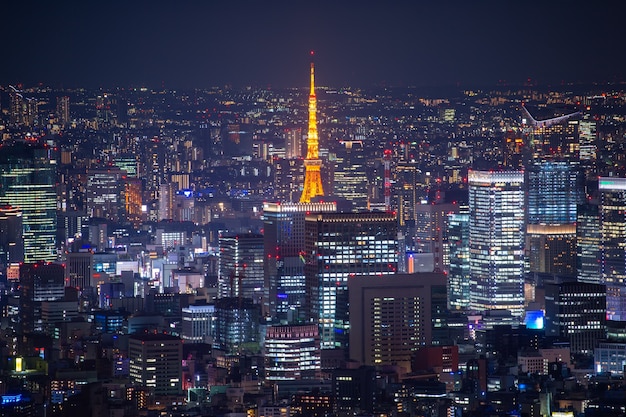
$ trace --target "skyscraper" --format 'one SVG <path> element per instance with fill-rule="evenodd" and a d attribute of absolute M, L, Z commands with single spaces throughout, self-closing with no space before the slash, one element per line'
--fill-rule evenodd
<path fill-rule="evenodd" d="M 262 235 L 250 233 L 219 237 L 219 249 L 218 296 L 223 297 L 240 297 L 249 298 L 260 305 L 264 292 L 263 239 Z"/>
<path fill-rule="evenodd" d="M 304 311 L 298 311 L 305 303 L 305 279 L 304 266 L 305 234 L 305 217 L 307 213 L 326 212 L 336 212 L 336 204 L 333 202 L 321 203 L 265 203 L 263 208 L 264 228 L 264 264 L 265 288 L 264 315 L 279 321 L 297 319 Z M 296 317 L 287 317 L 291 312 Z"/>
<path fill-rule="evenodd" d="M 310 73 L 309 117 L 308 125 L 307 146 L 307 155 L 305 161 L 305 181 L 303 191 L 299 202 L 306 203 L 310 202 L 312 198 L 324 195 L 321 176 L 321 168 L 322 162 L 319 158 L 319 151 L 318 153 L 319 142 L 316 117 L 317 107 L 317 102 L 314 81 L 314 64 L 311 62 Z"/>
<path fill-rule="evenodd" d="M 600 213 L 600 254 L 602 279 L 607 291 L 607 318 L 613 320 L 626 320 L 626 253 L 625 249 L 626 243 L 626 178 L 606 177 L 599 177 L 599 190 L 601 194 Z"/>
<path fill-rule="evenodd" d="M 61 300 L 65 294 L 64 287 L 65 269 L 63 265 L 59 264 L 43 262 L 25 263 L 20 265 L 20 321 L 21 331 L 24 333 L 41 330 L 41 302 Z"/>
<path fill-rule="evenodd" d="M 567 161 L 537 161 L 530 165 L 527 171 L 528 199 L 528 224 L 572 224 L 576 222 L 577 205 L 582 202 L 582 173 L 578 164 Z"/>
<path fill-rule="evenodd" d="M 49 261 L 55 261 L 57 257 L 56 250 L 56 226 L 57 222 L 56 209 L 56 161 L 47 146 L 19 143 L 12 146 L 3 147 L 0 157 L 0 205 L 9 205 L 21 209 L 24 241 L 24 262 Z"/>
<path fill-rule="evenodd" d="M 448 235 L 449 257 L 448 280 L 448 306 L 451 310 L 458 309 L 468 309 L 470 302 L 470 277 L 469 254 L 469 207 L 464 205 L 459 207 L 459 213 L 448 213 Z"/>
<path fill-rule="evenodd" d="M 475 310 L 508 309 L 515 315 L 521 316 L 523 312 L 524 256 L 524 173 L 520 171 L 493 172 L 489 171 L 470 171 L 468 175 L 470 219 L 469 229 L 470 261 L 470 307 Z"/>
<path fill-rule="evenodd" d="M 24 249 L 22 236 L 23 232 L 22 219 L 22 211 L 16 208 L 9 206 L 0 206 L 0 274 L 4 274 L 8 266 L 12 263 L 24 262 Z"/>
<path fill-rule="evenodd" d="M 305 250 L 306 304 L 309 310 L 309 317 L 319 323 L 322 349 L 347 348 L 349 326 L 347 281 L 358 274 L 381 275 L 396 274 L 398 265 L 397 221 L 395 214 L 382 212 L 362 212 L 360 213 L 320 213 L 307 215 L 305 227 Z"/>

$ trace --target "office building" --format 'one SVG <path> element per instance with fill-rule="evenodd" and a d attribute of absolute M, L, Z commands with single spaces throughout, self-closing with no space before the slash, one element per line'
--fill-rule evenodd
<path fill-rule="evenodd" d="M 268 326 L 266 330 L 263 353 L 265 364 L 265 380 L 270 381 L 278 381 L 312 379 L 320 378 L 321 363 L 320 358 L 320 343 L 318 326 L 314 324 L 304 324 L 300 325 L 284 325 Z"/>
<path fill-rule="evenodd" d="M 182 309 L 182 328 L 181 337 L 185 343 L 211 343 L 213 339 L 214 329 L 215 306 L 212 304 L 206 304 L 204 305 L 190 305 Z"/>
<path fill-rule="evenodd" d="M 259 335 L 260 306 L 248 298 L 242 298 L 224 297 L 215 300 L 215 334 L 213 346 L 229 353 L 237 353 L 246 350 L 246 346 L 250 344 L 256 345 L 260 342 Z"/>
<path fill-rule="evenodd" d="M 600 243 L 601 234 L 600 225 L 600 212 L 598 202 L 591 201 L 578 207 L 576 228 L 577 266 L 577 278 L 579 282 L 598 283 L 603 283 L 601 270 Z"/>
<path fill-rule="evenodd" d="M 19 303 L 20 329 L 22 333 L 26 333 L 36 331 L 43 331 L 41 315 L 41 303 L 45 301 L 54 301 L 61 300 L 65 294 L 65 267 L 61 264 L 49 263 L 41 261 L 36 263 L 25 263 L 21 264 L 19 269 L 20 277 L 20 283 L 19 290 L 20 294 Z"/>
<path fill-rule="evenodd" d="M 23 232 L 22 217 L 22 213 L 20 209 L 9 206 L 0 206 L 0 275 L 5 275 L 6 271 L 10 264 L 16 264 L 24 261 L 24 244 L 22 236 Z"/>
<path fill-rule="evenodd" d="M 93 253 L 90 251 L 84 250 L 86 251 L 74 252 L 68 253 L 66 257 L 67 275 L 68 280 L 67 285 L 82 290 L 89 288 L 94 287 L 94 283 L 92 281 L 93 259 Z"/>
<path fill-rule="evenodd" d="M 263 315 L 277 321 L 285 320 L 290 321 L 300 318 L 304 318 L 304 311 L 301 311 L 305 303 L 305 283 L 304 266 L 305 234 L 305 217 L 307 213 L 326 212 L 336 212 L 336 203 L 265 203 L 263 207 L 264 231 L 264 262 L 265 290 L 267 294 L 263 304 Z"/>
<path fill-rule="evenodd" d="M 577 271 L 576 264 L 576 223 L 570 223 L 568 224 L 530 224 L 527 226 L 526 243 L 526 250 L 529 262 L 530 272 L 544 273 L 562 276 L 576 276 Z"/>
<path fill-rule="evenodd" d="M 116 167 L 111 167 L 106 169 L 99 169 L 89 170 L 87 174 L 86 201 L 86 208 L 88 217 L 93 218 L 93 217 L 106 219 L 115 222 L 120 222 L 122 218 L 124 206 L 123 193 L 123 185 L 122 178 L 126 172 Z"/>
<path fill-rule="evenodd" d="M 604 285 L 600 284 L 577 282 L 566 282 L 558 284 L 545 284 L 545 291 L 546 308 L 545 317 L 545 330 L 546 336 L 555 336 L 569 341 L 572 353 L 592 354 L 597 342 L 606 336 L 606 289 Z"/>
<path fill-rule="evenodd" d="M 498 172 L 484 171 L 470 171 L 468 175 L 470 220 L 469 230 L 470 260 L 470 308 L 479 311 L 494 309 L 507 309 L 517 316 L 521 316 L 523 312 L 524 292 L 524 209 L 525 205 L 524 190 L 524 173 L 519 171 Z"/>
<path fill-rule="evenodd" d="M 433 268 L 430 272 L 443 272 L 448 267 L 449 263 L 447 241 L 448 221 L 450 215 L 459 211 L 458 204 L 433 202 L 431 203 L 420 204 L 416 206 L 415 235 L 415 241 L 414 248 L 417 253 L 422 254 L 431 254 L 433 264 Z"/>
<path fill-rule="evenodd" d="M 22 213 L 24 256 L 24 262 L 33 262 L 42 261 L 51 262 L 57 260 L 56 237 L 57 228 L 56 203 L 56 162 L 49 147 L 40 145 L 22 144 L 17 144 L 4 147 L 0 153 L 0 206 L 10 206 L 20 209 Z"/>
<path fill-rule="evenodd" d="M 357 275 L 388 275 L 397 273 L 398 261 L 397 222 L 395 214 L 380 212 L 362 212 L 360 213 L 327 213 L 307 214 L 305 221 L 305 251 L 306 303 L 309 313 L 309 318 L 319 323 L 322 349 L 347 348 L 349 327 L 348 312 L 348 280 Z"/>
<path fill-rule="evenodd" d="M 219 259 L 218 282 L 218 297 L 239 297 L 248 298 L 260 305 L 264 292 L 264 271 L 263 258 L 264 244 L 263 235 L 250 233 L 219 237 Z"/>
<path fill-rule="evenodd" d="M 56 114 L 59 124 L 64 126 L 70 122 L 70 98 L 67 96 L 58 96 L 56 103 Z"/>
<path fill-rule="evenodd" d="M 445 296 L 446 275 L 438 273 L 379 275 L 373 274 L 351 277 L 348 282 L 350 317 L 350 359 L 367 366 L 396 365 L 403 367 L 407 372 L 411 370 L 411 362 L 416 351 L 422 346 L 431 345 L 433 341 L 433 305 L 434 293 L 441 290 Z"/>
<path fill-rule="evenodd" d="M 582 203 L 583 191 L 582 183 L 583 177 L 579 165 L 573 162 L 565 161 L 538 161 L 531 164 L 526 171 L 528 191 L 528 224 L 572 224 L 576 223 L 577 205 Z"/>
<path fill-rule="evenodd" d="M 180 338 L 165 334 L 134 334 L 129 336 L 128 349 L 130 376 L 131 382 L 151 389 L 156 396 L 169 395 L 180 395 L 182 391 L 182 342 Z"/>
<path fill-rule="evenodd" d="M 626 178 L 608 177 L 599 177 L 599 191 L 601 195 L 600 208 L 600 247 L 601 275 L 607 291 L 607 319 L 621 321 L 626 320 L 626 253 L 624 249 L 626 245 Z"/>
<path fill-rule="evenodd" d="M 448 285 L 448 308 L 451 310 L 464 310 L 468 308 L 470 304 L 470 275 L 469 252 L 469 206 L 459 206 L 459 213 L 449 213 L 447 225 L 448 223 L 447 239 L 449 250 Z"/>

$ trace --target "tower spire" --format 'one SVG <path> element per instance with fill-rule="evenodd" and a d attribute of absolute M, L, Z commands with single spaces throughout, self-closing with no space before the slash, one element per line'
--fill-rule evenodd
<path fill-rule="evenodd" d="M 312 60 L 310 67 L 310 83 L 309 106 L 309 116 L 307 140 L 307 155 L 304 161 L 305 169 L 305 181 L 303 191 L 299 202 L 309 203 L 313 197 L 324 195 L 320 172 L 322 163 L 319 157 L 318 147 L 319 143 L 316 118 L 317 106 L 314 78 L 314 64 Z M 315 54 L 311 51 L 311 57 Z"/>

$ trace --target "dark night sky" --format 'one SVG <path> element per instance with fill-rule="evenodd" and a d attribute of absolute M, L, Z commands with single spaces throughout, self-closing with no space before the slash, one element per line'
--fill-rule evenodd
<path fill-rule="evenodd" d="M 333 86 L 409 85 L 428 86 L 451 85 L 493 85 L 502 79 L 515 84 L 530 78 L 541 83 L 626 81 L 626 3 L 619 1 L 407 1 L 340 1 L 196 1 L 48 1 L 4 0 L 0 6 L 0 85 L 23 82 L 26 87 L 39 82 L 57 87 L 139 86 L 176 88 L 207 87 L 227 84 L 282 87 L 307 86 L 309 50 L 316 50 L 317 84 Z"/>

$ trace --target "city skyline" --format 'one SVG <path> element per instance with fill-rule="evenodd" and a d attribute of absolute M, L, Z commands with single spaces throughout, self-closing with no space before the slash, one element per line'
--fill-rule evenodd
<path fill-rule="evenodd" d="M 279 87 L 302 87 L 308 85 L 301 69 L 308 64 L 308 52 L 315 49 L 320 85 L 337 87 L 387 85 L 434 87 L 534 83 L 557 85 L 563 83 L 620 82 L 626 73 L 626 59 L 620 53 L 620 40 L 626 38 L 626 28 L 618 22 L 626 6 L 611 0 L 592 5 L 582 2 L 509 2 L 505 5 L 492 1 L 476 3 L 448 2 L 442 4 L 401 1 L 385 4 L 370 1 L 318 2 L 314 5 L 282 1 L 263 3 L 248 1 L 185 2 L 181 3 L 135 1 L 129 4 L 115 1 L 104 7 L 73 1 L 56 4 L 33 1 L 4 4 L 0 10 L 7 19 L 0 29 L 0 35 L 4 40 L 4 64 L 0 68 L 0 83 L 30 86 L 40 83 L 57 87 L 100 87 L 201 88 L 220 85 Z"/>

